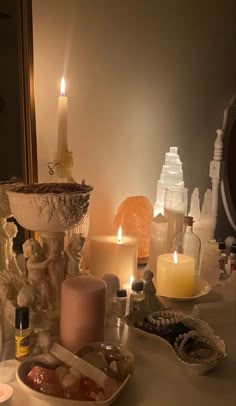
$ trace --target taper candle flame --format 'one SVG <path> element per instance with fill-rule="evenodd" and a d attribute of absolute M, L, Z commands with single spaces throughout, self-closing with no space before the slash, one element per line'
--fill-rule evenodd
<path fill-rule="evenodd" d="M 178 260 L 177 251 L 174 251 L 173 256 L 173 261 L 174 263 L 178 263 Z"/>
<path fill-rule="evenodd" d="M 61 93 L 60 91 L 61 96 L 65 96 L 65 81 L 64 77 L 62 77 L 61 82 Z"/>
<path fill-rule="evenodd" d="M 118 230 L 118 244 L 121 244 L 122 240 L 122 230 L 121 225 Z"/>

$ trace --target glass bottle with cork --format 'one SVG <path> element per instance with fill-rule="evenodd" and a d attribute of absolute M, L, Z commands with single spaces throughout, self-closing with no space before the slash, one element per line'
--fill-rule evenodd
<path fill-rule="evenodd" d="M 144 288 L 144 284 L 143 281 L 133 281 L 131 289 L 132 289 L 132 291 L 130 295 L 130 306 L 129 310 L 130 314 L 134 313 L 138 311 L 143 312 L 145 311 L 145 296 L 143 292 Z"/>
<path fill-rule="evenodd" d="M 199 267 L 200 255 L 201 246 L 201 242 L 199 238 L 193 231 L 193 217 L 189 216 L 184 216 L 184 220 L 183 231 L 176 236 L 174 240 L 174 250 L 175 250 L 179 253 L 181 253 L 193 257 L 195 261 L 195 276 L 199 276 L 200 271 Z"/>
<path fill-rule="evenodd" d="M 20 360 L 23 359 L 29 355 L 30 351 L 30 336 L 29 331 L 30 333 L 29 326 L 29 308 L 25 306 L 23 307 L 17 307 L 15 310 L 15 355 L 16 359 Z"/>

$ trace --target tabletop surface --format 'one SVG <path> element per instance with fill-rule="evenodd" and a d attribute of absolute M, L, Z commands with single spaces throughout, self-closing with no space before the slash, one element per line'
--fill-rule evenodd
<path fill-rule="evenodd" d="M 183 406 L 187 405 L 196 406 L 220 406 L 224 405 L 231 406 L 236 406 L 236 283 L 228 282 L 223 286 L 217 286 L 207 295 L 192 302 L 177 302 L 163 301 L 166 306 L 192 313 L 192 310 L 204 320 L 208 322 L 218 336 L 222 338 L 226 345 L 228 356 L 220 365 L 204 376 L 196 376 L 181 364 L 169 348 L 152 335 L 142 333 L 126 326 L 121 330 L 117 327 L 107 328 L 105 334 L 105 339 L 109 341 L 120 341 L 132 351 L 135 357 L 135 371 L 127 387 L 114 404 L 114 406 Z M 14 389 L 14 394 L 10 404 L 14 406 L 45 406 L 49 404 L 26 396 L 20 388 L 14 378 L 17 361 L 11 360 L 0 363 L 0 380 L 6 379 L 6 370 L 12 377 L 7 379 Z"/>

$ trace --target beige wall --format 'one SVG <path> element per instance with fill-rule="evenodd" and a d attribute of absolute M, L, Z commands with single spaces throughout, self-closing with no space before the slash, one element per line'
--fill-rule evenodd
<path fill-rule="evenodd" d="M 33 0 L 34 47 L 35 59 L 35 87 L 39 174 L 40 180 L 50 180 L 47 169 L 47 162 L 53 159 L 56 147 L 57 127 L 57 101 L 60 79 L 63 73 L 66 77 L 69 106 L 69 147 L 74 153 L 74 176 L 78 182 L 83 178 L 95 188 L 92 196 L 90 214 L 91 222 L 90 233 L 111 233 L 113 216 L 120 202 L 128 195 L 145 195 L 154 203 L 156 191 L 156 182 L 159 177 L 165 153 L 171 145 L 178 146 L 183 166 L 185 183 L 191 193 L 194 187 L 199 186 L 202 194 L 210 184 L 208 174 L 209 162 L 212 157 L 215 129 L 222 125 L 223 110 L 235 90 L 235 0 L 214 1 L 210 0 L 51 0 Z M 219 233 L 228 234 L 230 230 L 222 213 Z"/>

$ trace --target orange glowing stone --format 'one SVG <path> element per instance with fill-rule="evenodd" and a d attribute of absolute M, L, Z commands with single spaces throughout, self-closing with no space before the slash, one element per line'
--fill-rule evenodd
<path fill-rule="evenodd" d="M 122 226 L 122 235 L 130 235 L 135 236 L 138 240 L 138 263 L 146 263 L 148 259 L 149 254 L 150 234 L 151 225 L 153 218 L 153 206 L 149 200 L 144 196 L 130 196 L 123 201 L 118 208 L 113 224 L 113 230 L 116 235 L 120 226 Z"/>

